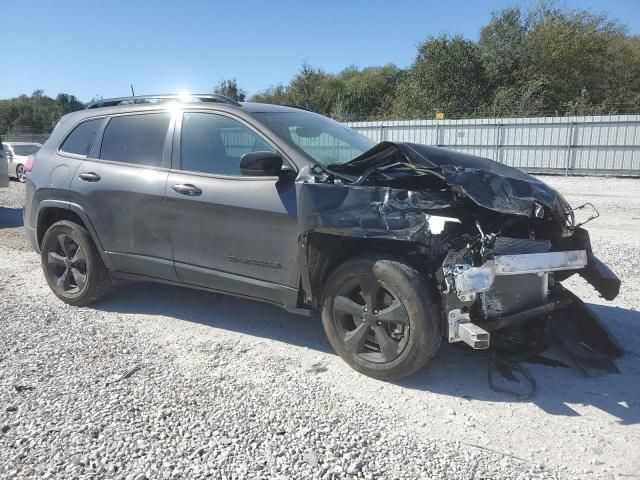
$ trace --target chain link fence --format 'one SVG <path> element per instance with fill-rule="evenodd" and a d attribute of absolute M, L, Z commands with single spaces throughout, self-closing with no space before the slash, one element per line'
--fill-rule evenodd
<path fill-rule="evenodd" d="M 50 134 L 44 133 L 0 133 L 0 138 L 1 136 L 3 142 L 17 142 L 40 143 L 44 143 L 48 138 Z"/>

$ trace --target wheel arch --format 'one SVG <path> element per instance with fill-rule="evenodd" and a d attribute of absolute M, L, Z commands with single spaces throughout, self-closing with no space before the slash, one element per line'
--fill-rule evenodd
<path fill-rule="evenodd" d="M 299 237 L 299 256 L 301 280 L 301 300 L 304 305 L 316 309 L 320 307 L 323 289 L 327 280 L 340 264 L 353 257 L 366 254 L 381 254 L 392 255 L 407 263 L 426 276 L 429 269 L 428 259 L 414 242 L 403 240 L 377 239 L 316 232 L 306 232 Z"/>
<path fill-rule="evenodd" d="M 87 230 L 98 251 L 101 258 L 108 269 L 112 269 L 108 258 L 105 254 L 94 227 L 85 211 L 81 206 L 74 203 L 54 200 L 44 200 L 38 207 L 36 218 L 36 239 L 38 248 L 41 247 L 43 237 L 50 226 L 59 221 L 66 220 L 71 221 L 78 224 Z"/>

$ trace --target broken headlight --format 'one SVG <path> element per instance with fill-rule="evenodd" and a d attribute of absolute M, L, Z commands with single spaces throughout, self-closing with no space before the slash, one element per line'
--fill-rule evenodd
<path fill-rule="evenodd" d="M 454 266 L 452 274 L 453 275 L 456 293 L 459 299 L 464 302 L 469 302 L 475 299 L 476 293 L 480 293 L 488 291 L 494 283 L 495 277 L 495 270 L 488 266 L 473 267 L 465 264 L 461 265 L 459 264 Z"/>

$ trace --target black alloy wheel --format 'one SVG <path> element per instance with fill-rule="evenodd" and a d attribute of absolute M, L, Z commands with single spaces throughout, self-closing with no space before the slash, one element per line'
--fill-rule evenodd
<path fill-rule="evenodd" d="M 373 277 L 361 275 L 355 277 L 344 283 L 334 300 L 333 307 L 333 316 L 337 331 L 341 336 L 345 346 L 352 353 L 367 361 L 375 363 L 387 363 L 397 359 L 407 345 L 410 333 L 410 327 L 408 314 L 402 302 L 390 292 L 390 288 Z"/>

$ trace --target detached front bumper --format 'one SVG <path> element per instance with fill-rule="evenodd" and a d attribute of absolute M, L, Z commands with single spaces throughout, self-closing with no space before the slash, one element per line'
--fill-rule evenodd
<path fill-rule="evenodd" d="M 576 228 L 573 235 L 567 241 L 570 247 L 584 249 L 587 254 L 587 265 L 578 273 L 598 291 L 605 299 L 610 301 L 616 298 L 619 293 L 621 282 L 619 278 L 601 261 L 593 254 L 589 233 L 585 230 L 581 228 Z"/>

